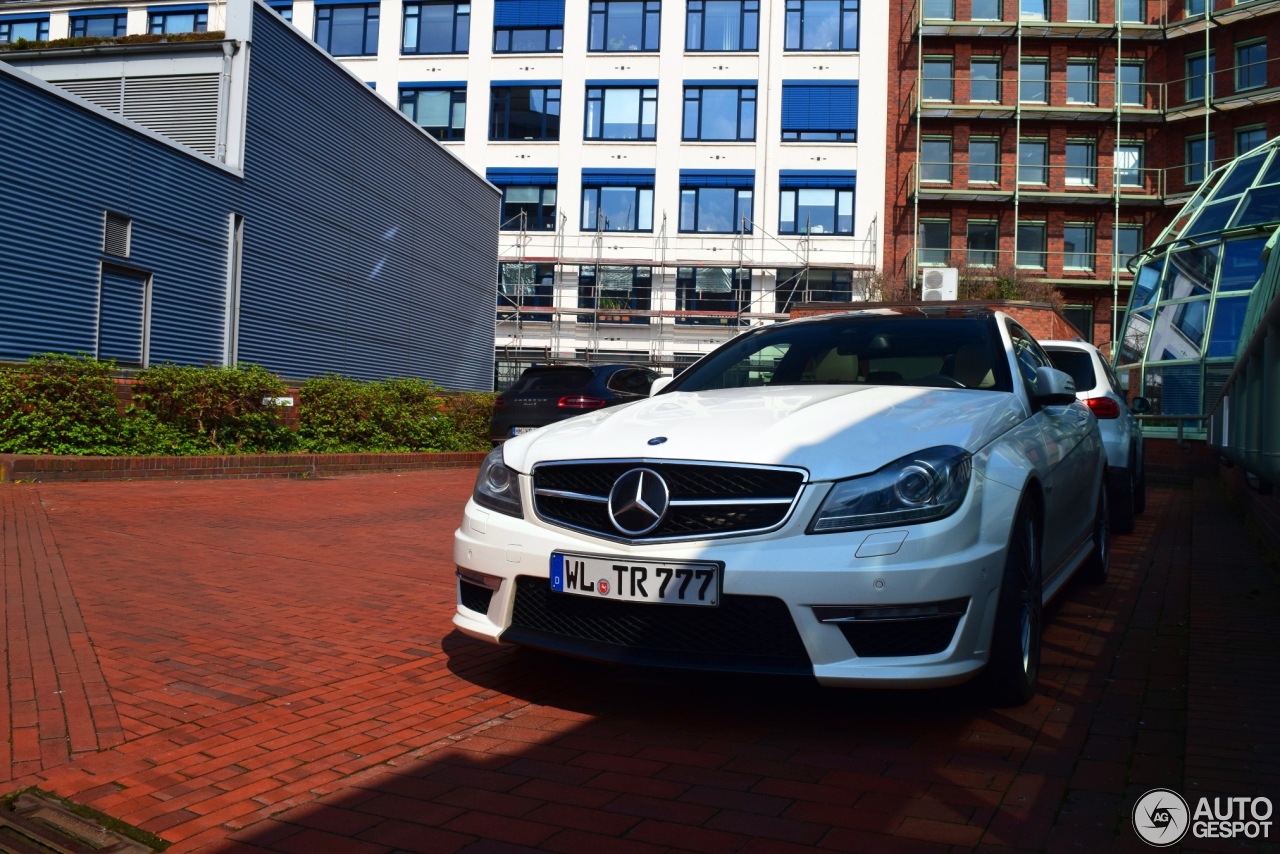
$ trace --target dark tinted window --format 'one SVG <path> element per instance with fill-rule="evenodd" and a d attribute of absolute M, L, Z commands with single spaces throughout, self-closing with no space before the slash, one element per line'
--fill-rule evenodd
<path fill-rule="evenodd" d="M 508 393 L 515 394 L 537 391 L 569 391 L 582 389 L 591 383 L 595 374 L 588 368 L 569 368 L 546 368 L 526 370 L 514 387 Z"/>
<path fill-rule="evenodd" d="M 1086 391 L 1094 389 L 1096 385 L 1096 376 L 1091 355 L 1086 352 L 1075 350 L 1049 350 L 1048 355 L 1056 368 L 1070 375 L 1075 382 L 1077 391 Z"/>
<path fill-rule="evenodd" d="M 1006 363 L 994 337 L 994 326 L 988 319 L 977 317 L 955 318 L 908 316 L 867 315 L 779 325 L 739 337 L 699 362 L 676 381 L 672 390 L 693 391 L 740 387 L 820 384 L 904 385 L 952 388 L 974 388 L 1007 391 L 1012 387 Z"/>
<path fill-rule="evenodd" d="M 607 384 L 607 388 L 624 394 L 647 395 L 654 376 L 647 371 L 639 370 L 624 370 L 617 372 L 611 376 Z"/>

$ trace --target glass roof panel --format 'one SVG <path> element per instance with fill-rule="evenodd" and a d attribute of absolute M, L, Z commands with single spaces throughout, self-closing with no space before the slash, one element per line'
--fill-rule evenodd
<path fill-rule="evenodd" d="M 1201 355 L 1200 349 L 1207 323 L 1210 304 L 1208 298 L 1193 301 L 1164 305 L 1158 310 L 1148 349 L 1147 362 L 1199 359 Z"/>
<path fill-rule="evenodd" d="M 1122 365 L 1131 364 L 1140 362 L 1145 352 L 1147 341 L 1150 335 L 1152 310 L 1146 310 L 1130 313 L 1122 338 L 1117 364 Z"/>
<path fill-rule="evenodd" d="M 1268 239 L 1263 236 L 1227 241 L 1223 247 L 1223 260 L 1217 287 L 1219 292 L 1240 291 L 1250 290 L 1259 280 L 1265 268 L 1266 263 L 1261 256 L 1262 249 Z"/>
<path fill-rule="evenodd" d="M 1263 149 L 1236 162 L 1218 188 L 1214 192 L 1215 198 L 1225 198 L 1240 194 L 1251 185 L 1271 152 L 1269 149 Z"/>
<path fill-rule="evenodd" d="M 1270 164 L 1263 174 L 1262 178 L 1258 182 L 1260 185 L 1280 182 L 1280 157 L 1276 157 Z"/>
<path fill-rule="evenodd" d="M 1248 295 L 1219 298 L 1215 304 L 1211 331 L 1206 356 L 1211 357 L 1236 357 L 1249 300 Z"/>
<path fill-rule="evenodd" d="M 1240 211 L 1237 215 L 1234 223 L 1234 227 L 1280 222 L 1280 183 L 1265 187 L 1260 187 L 1250 190 L 1246 195 Z"/>
<path fill-rule="evenodd" d="M 1208 295 L 1212 291 L 1213 279 L 1217 267 L 1218 248 L 1216 244 L 1208 247 L 1191 247 L 1172 252 L 1168 256 L 1170 260 L 1161 290 L 1161 301 L 1174 300 Z"/>
<path fill-rule="evenodd" d="M 1160 257 L 1140 266 L 1135 279 L 1133 305 L 1139 308 L 1155 301 L 1157 291 L 1156 286 L 1159 281 L 1161 273 L 1164 267 L 1164 258 Z"/>
<path fill-rule="evenodd" d="M 1238 199 L 1227 199 L 1229 200 L 1215 202 L 1205 205 L 1190 226 L 1185 230 L 1184 235 L 1197 235 L 1220 231 L 1224 228 L 1229 221 L 1238 203 Z"/>

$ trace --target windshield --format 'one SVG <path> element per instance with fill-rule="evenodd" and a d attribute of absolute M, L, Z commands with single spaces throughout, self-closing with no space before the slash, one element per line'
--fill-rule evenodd
<path fill-rule="evenodd" d="M 883 315 L 859 315 L 827 320 L 780 324 L 738 337 L 693 366 L 668 387 L 673 391 L 702 391 L 715 389 L 810 384 L 900 385 L 1011 391 L 1011 379 L 992 317 L 942 317 Z"/>

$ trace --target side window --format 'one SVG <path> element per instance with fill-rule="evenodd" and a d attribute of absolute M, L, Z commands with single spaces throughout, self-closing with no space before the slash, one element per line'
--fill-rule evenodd
<path fill-rule="evenodd" d="M 623 370 L 615 373 L 610 377 L 606 385 L 608 389 L 624 394 L 639 394 L 638 388 L 641 372 L 633 370 Z"/>
<path fill-rule="evenodd" d="M 1038 392 L 1037 384 L 1036 368 L 1044 366 L 1052 366 L 1051 362 L 1031 336 L 1019 326 L 1010 323 L 1009 329 L 1018 370 L 1032 395 Z"/>

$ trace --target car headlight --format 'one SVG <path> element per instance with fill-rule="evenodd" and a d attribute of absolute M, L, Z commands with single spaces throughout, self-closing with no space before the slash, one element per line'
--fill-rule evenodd
<path fill-rule="evenodd" d="M 871 474 L 837 482 L 829 492 L 809 526 L 807 533 L 819 534 L 918 523 L 942 518 L 957 510 L 967 493 L 971 475 L 971 454 L 957 447 L 943 445 L 903 457 Z"/>
<path fill-rule="evenodd" d="M 502 446 L 498 446 L 487 455 L 481 466 L 473 492 L 473 499 L 477 504 L 504 514 L 523 519 L 523 514 L 518 473 L 505 465 Z"/>

